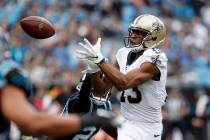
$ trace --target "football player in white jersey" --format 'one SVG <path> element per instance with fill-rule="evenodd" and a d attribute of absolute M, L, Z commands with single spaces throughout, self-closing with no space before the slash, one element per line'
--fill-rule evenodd
<path fill-rule="evenodd" d="M 83 39 L 85 43 L 79 43 L 83 50 L 77 50 L 77 57 L 82 60 L 91 61 L 97 65 L 105 75 L 104 80 L 100 80 L 99 73 L 92 74 L 92 80 L 94 84 L 97 84 L 97 90 L 101 92 L 109 89 L 113 86 L 122 91 L 121 96 L 121 111 L 125 120 L 121 128 L 118 129 L 118 140 L 161 140 L 162 126 L 161 108 L 164 103 L 167 96 L 165 87 L 167 76 L 167 58 L 164 52 L 163 52 L 157 47 L 164 41 L 166 34 L 166 28 L 162 21 L 156 16 L 146 14 L 138 17 L 131 23 L 128 30 L 129 32 L 129 36 L 125 38 L 125 46 L 118 51 L 116 55 L 116 61 L 114 65 L 110 65 L 104 58 L 100 50 L 101 45 L 100 44 L 101 39 L 99 38 L 96 44 L 92 45 L 87 39 Z"/>

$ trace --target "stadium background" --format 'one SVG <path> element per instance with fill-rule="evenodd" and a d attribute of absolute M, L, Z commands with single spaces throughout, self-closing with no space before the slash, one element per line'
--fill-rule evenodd
<path fill-rule="evenodd" d="M 130 23 L 136 16 L 145 13 L 151 13 L 161 18 L 167 26 L 167 36 L 163 48 L 167 55 L 169 60 L 168 67 L 168 78 L 167 83 L 168 99 L 163 111 L 165 129 L 163 139 L 168 140 L 172 139 L 175 140 L 210 140 L 210 125 L 209 121 L 210 111 L 209 97 L 210 87 L 210 4 L 210 0 L 35 0 L 0 0 L 0 41 L 1 59 L 5 51 L 9 48 L 13 59 L 23 65 L 28 71 L 29 75 L 36 87 L 36 92 L 31 102 L 37 110 L 58 113 L 61 109 L 68 95 L 75 91 L 75 85 L 80 78 L 81 72 L 85 66 L 75 58 L 75 48 L 78 47 L 77 43 L 82 40 L 84 36 L 95 42 L 98 36 L 102 37 L 103 54 L 112 62 L 115 57 L 115 53 L 117 49 L 123 47 L 123 37 L 127 35 L 127 30 Z M 56 35 L 48 39 L 42 40 L 33 39 L 26 35 L 21 29 L 18 23 L 20 19 L 32 15 L 36 15 L 45 17 L 53 23 L 56 29 Z M 112 100 L 114 111 L 119 112 L 119 107 L 118 96 L 112 96 Z M 109 140 L 106 135 L 100 132 L 94 140 Z M 15 138 L 14 134 L 19 134 L 15 131 L 12 136 Z"/>

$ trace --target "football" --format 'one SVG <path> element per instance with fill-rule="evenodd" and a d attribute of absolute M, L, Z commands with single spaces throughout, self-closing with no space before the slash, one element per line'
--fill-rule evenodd
<path fill-rule="evenodd" d="M 54 35 L 55 34 L 55 30 L 51 22 L 49 21 L 45 18 L 38 16 L 28 16 L 30 17 L 26 17 L 20 20 L 20 25 L 25 32 L 30 36 L 37 39 L 45 39 L 50 37 Z"/>

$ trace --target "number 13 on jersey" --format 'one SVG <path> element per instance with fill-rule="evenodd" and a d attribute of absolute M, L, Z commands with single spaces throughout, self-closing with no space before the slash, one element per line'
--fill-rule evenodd
<path fill-rule="evenodd" d="M 125 96 L 124 91 L 122 93 L 120 99 L 121 102 L 125 102 L 127 97 L 127 101 L 130 103 L 136 103 L 136 104 L 141 102 L 142 98 L 142 97 L 141 93 L 137 87 L 133 87 L 132 89 L 133 93 L 134 91 L 135 97 L 133 97 L 130 95 L 126 95 Z"/>

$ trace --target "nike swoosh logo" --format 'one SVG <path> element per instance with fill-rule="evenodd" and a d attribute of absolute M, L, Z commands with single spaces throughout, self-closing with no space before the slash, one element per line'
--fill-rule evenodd
<path fill-rule="evenodd" d="M 154 137 L 157 137 L 161 135 L 155 135 L 154 133 Z"/>

